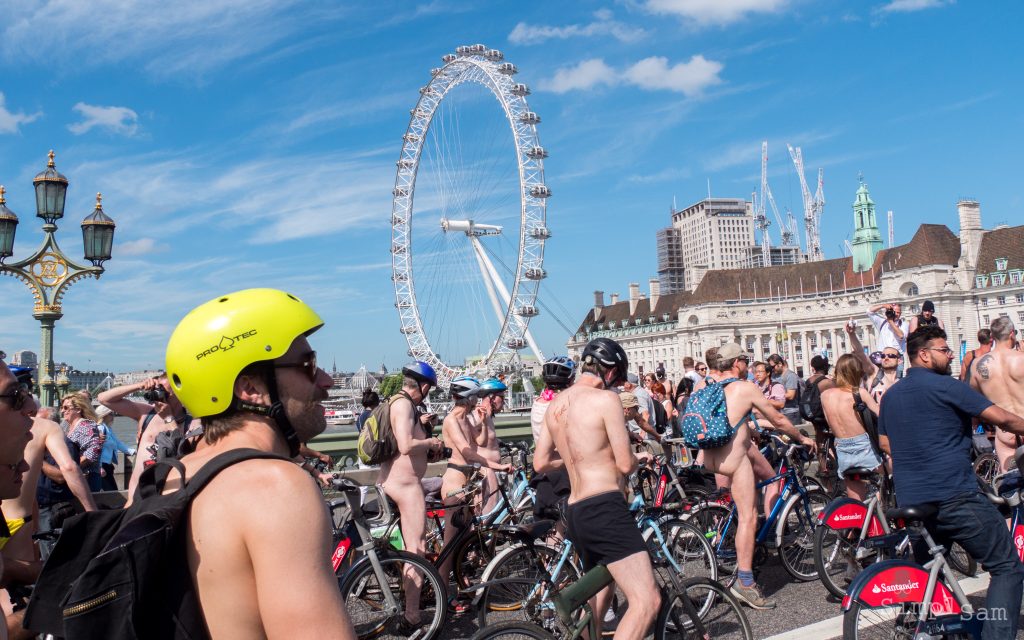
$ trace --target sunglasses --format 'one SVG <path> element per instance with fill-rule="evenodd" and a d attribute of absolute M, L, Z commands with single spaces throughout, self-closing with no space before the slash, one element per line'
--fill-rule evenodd
<path fill-rule="evenodd" d="M 696 370 L 699 371 L 707 371 L 707 367 L 697 367 Z"/>
<path fill-rule="evenodd" d="M 8 399 L 12 409 L 16 411 L 21 410 L 30 394 L 24 386 L 18 385 L 11 393 L 0 395 L 0 398 Z"/>
<path fill-rule="evenodd" d="M 881 358 L 884 359 L 888 359 L 897 360 L 900 358 L 900 354 L 882 354 Z"/>
<path fill-rule="evenodd" d="M 274 363 L 274 368 L 302 368 L 311 382 L 316 380 L 318 370 L 316 352 L 311 351 L 302 362 L 288 363 Z"/>

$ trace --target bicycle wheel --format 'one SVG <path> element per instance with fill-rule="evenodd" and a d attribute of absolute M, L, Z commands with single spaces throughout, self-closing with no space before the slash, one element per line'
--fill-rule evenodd
<path fill-rule="evenodd" d="M 855 601 L 845 613 L 843 623 L 843 640 L 910 640 L 914 639 L 917 620 L 917 607 L 905 603 L 881 608 L 869 608 Z M 953 636 L 945 636 L 950 640 L 954 640 Z"/>
<path fill-rule="evenodd" d="M 521 544 L 503 551 L 486 569 L 483 582 L 506 580 L 510 582 L 489 586 L 482 591 L 478 608 L 478 617 L 480 628 L 500 622 L 507 622 L 512 620 L 541 623 L 543 610 L 551 608 L 550 602 L 545 600 L 545 589 L 541 582 L 544 573 L 541 566 L 551 575 L 554 571 L 562 553 L 562 548 L 535 543 L 533 550 Z M 552 576 L 556 591 L 577 581 L 581 574 L 571 557 L 562 566 L 556 575 Z"/>
<path fill-rule="evenodd" d="M 815 529 L 814 538 L 814 561 L 818 577 L 829 593 L 838 598 L 845 596 L 847 583 L 848 571 L 852 573 L 855 568 L 858 573 L 861 568 L 859 564 L 850 563 L 855 556 L 859 535 L 859 529 L 842 529 L 838 530 L 825 526 L 819 526 Z"/>
<path fill-rule="evenodd" d="M 498 529 L 476 531 L 462 542 L 453 555 L 453 578 L 460 589 L 465 589 L 479 583 L 481 577 L 488 564 L 496 557 L 499 552 L 515 543 L 514 538 Z"/>
<path fill-rule="evenodd" d="M 719 504 L 711 503 L 703 506 L 696 510 L 689 520 L 701 531 L 715 553 L 719 567 L 727 573 L 733 573 L 736 568 L 736 559 L 735 534 L 737 526 L 735 518 L 730 519 L 731 508 Z M 723 532 L 728 522 L 728 529 Z"/>
<path fill-rule="evenodd" d="M 428 640 L 437 637 L 443 625 L 447 609 L 447 594 L 446 587 L 436 570 L 428 561 L 414 554 L 402 551 L 387 551 L 379 556 L 384 582 L 377 576 L 368 558 L 362 560 L 348 572 L 341 582 L 340 589 L 346 609 L 359 639 L 376 638 L 413 638 L 417 640 Z M 412 634 L 398 627 L 405 615 L 407 600 L 405 585 L 407 581 L 420 587 L 419 607 L 421 626 Z M 398 602 L 398 611 L 388 611 L 384 588 L 389 589 Z"/>
<path fill-rule="evenodd" d="M 946 559 L 954 570 L 968 577 L 972 577 L 976 575 L 978 566 L 976 561 L 959 543 L 953 542 L 945 555 Z"/>
<path fill-rule="evenodd" d="M 718 640 L 753 640 L 753 635 L 751 627 L 739 604 L 723 585 L 716 581 L 699 578 L 693 578 L 682 581 L 682 593 L 671 593 L 664 598 L 655 624 L 654 633 L 654 640 L 703 638 Z M 684 597 L 692 603 L 710 602 L 711 606 L 704 611 L 697 614 L 698 621 L 693 619 L 698 607 L 688 607 L 684 601 Z M 703 634 L 699 633 L 699 627 L 703 627 Z"/>
<path fill-rule="evenodd" d="M 818 514 L 825 509 L 832 500 L 827 494 L 815 491 L 808 491 L 805 496 L 799 496 L 788 503 L 780 516 L 783 522 L 782 539 L 778 549 L 779 556 L 785 569 L 798 581 L 807 581 L 815 579 L 817 575 L 814 559 L 814 531 L 817 526 Z"/>
<path fill-rule="evenodd" d="M 507 622 L 483 628 L 472 636 L 471 640 L 543 640 L 552 640 L 553 636 L 537 625 L 521 622 Z"/>
<path fill-rule="evenodd" d="M 703 531 L 690 522 L 677 517 L 671 517 L 657 522 L 665 543 L 663 549 L 652 529 L 648 529 L 644 534 L 656 570 L 662 568 L 673 569 L 678 566 L 682 578 L 705 578 L 714 580 L 718 579 L 718 569 L 714 551 Z M 670 557 L 665 556 L 666 550 Z"/>
<path fill-rule="evenodd" d="M 985 453 L 977 457 L 973 464 L 973 468 L 976 475 L 988 486 L 995 492 L 994 480 L 1000 473 L 999 461 L 994 453 Z"/>

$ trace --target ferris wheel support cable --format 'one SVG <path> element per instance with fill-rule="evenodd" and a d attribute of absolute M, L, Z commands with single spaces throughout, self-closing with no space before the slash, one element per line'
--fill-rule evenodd
<path fill-rule="evenodd" d="M 485 284 L 491 303 L 499 322 L 503 320 L 504 312 L 499 302 L 494 286 L 489 275 L 482 256 L 480 246 L 478 242 L 473 242 L 474 254 L 481 272 L 481 276 Z"/>

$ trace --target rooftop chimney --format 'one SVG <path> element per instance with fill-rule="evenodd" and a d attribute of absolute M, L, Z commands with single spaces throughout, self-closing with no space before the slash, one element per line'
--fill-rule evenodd
<path fill-rule="evenodd" d="M 604 292 L 599 290 L 594 292 L 595 299 L 594 306 L 594 317 L 595 321 L 599 319 L 602 310 L 604 306 Z"/>
<path fill-rule="evenodd" d="M 619 294 L 617 293 L 612 293 L 610 297 L 610 305 L 614 305 L 618 303 L 619 299 Z"/>
<path fill-rule="evenodd" d="M 978 201 L 971 199 L 960 199 L 957 205 L 960 225 L 961 265 L 969 269 L 976 269 L 983 231 L 981 221 L 980 205 Z"/>
<path fill-rule="evenodd" d="M 640 296 L 639 283 L 629 283 L 629 294 L 630 316 L 634 315 L 638 301 L 640 300 Z"/>
<path fill-rule="evenodd" d="M 652 315 L 656 306 L 657 306 L 660 295 L 660 281 L 654 277 L 649 280 L 650 300 L 650 306 Z"/>

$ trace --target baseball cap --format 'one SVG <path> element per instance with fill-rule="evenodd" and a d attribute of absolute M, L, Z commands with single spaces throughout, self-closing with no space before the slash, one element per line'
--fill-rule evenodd
<path fill-rule="evenodd" d="M 628 373 L 627 378 L 627 382 L 634 385 L 638 385 L 639 383 L 639 379 L 636 373 Z"/>
<path fill-rule="evenodd" d="M 935 312 L 935 307 L 933 302 L 929 300 L 925 300 L 922 306 L 922 312 Z"/>
<path fill-rule="evenodd" d="M 111 410 L 107 407 L 103 405 L 100 405 L 95 408 L 95 412 L 98 418 L 102 419 L 102 418 L 111 413 Z"/>
<path fill-rule="evenodd" d="M 717 355 L 719 360 L 729 360 L 738 358 L 745 355 L 748 359 L 752 358 L 752 354 L 748 352 L 744 352 L 738 343 L 728 343 L 720 347 L 719 346 Z"/>
<path fill-rule="evenodd" d="M 638 400 L 634 394 L 630 392 L 622 392 L 618 395 L 620 396 L 620 400 L 624 409 L 639 406 Z"/>

